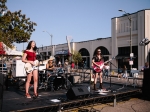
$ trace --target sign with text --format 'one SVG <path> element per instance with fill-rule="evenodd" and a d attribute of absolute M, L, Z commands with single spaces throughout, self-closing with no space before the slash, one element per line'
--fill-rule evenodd
<path fill-rule="evenodd" d="M 55 55 L 60 55 L 58 54 L 63 55 L 68 55 L 69 54 L 68 50 L 61 50 L 59 51 L 55 51 Z"/>

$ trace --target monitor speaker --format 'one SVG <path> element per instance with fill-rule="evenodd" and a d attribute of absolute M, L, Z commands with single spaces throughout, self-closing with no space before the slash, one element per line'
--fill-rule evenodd
<path fill-rule="evenodd" d="M 143 96 L 149 99 L 150 99 L 150 69 L 145 69 L 144 72 L 143 84 L 142 89 Z"/>
<path fill-rule="evenodd" d="M 73 87 L 68 90 L 66 94 L 67 98 L 71 100 L 76 99 L 85 98 L 89 97 L 90 93 L 88 89 L 88 87 L 84 86 L 76 86 L 78 87 Z"/>

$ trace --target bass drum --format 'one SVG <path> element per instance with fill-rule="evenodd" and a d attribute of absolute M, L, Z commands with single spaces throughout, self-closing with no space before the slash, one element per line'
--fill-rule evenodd
<path fill-rule="evenodd" d="M 51 90 L 55 89 L 53 90 L 58 90 L 63 87 L 64 87 L 65 83 L 65 78 L 62 76 L 52 76 L 50 77 L 49 77 L 48 81 L 48 85 L 50 86 Z"/>

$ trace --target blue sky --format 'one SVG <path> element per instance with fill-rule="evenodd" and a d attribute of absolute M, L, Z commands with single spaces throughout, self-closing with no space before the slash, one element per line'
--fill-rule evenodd
<path fill-rule="evenodd" d="M 51 45 L 51 39 L 47 32 L 43 32 L 44 30 L 49 32 L 49 33 L 53 35 L 52 43 L 56 45 L 66 43 L 66 35 L 71 36 L 74 42 L 84 41 L 99 38 L 111 37 L 111 18 L 120 16 L 124 13 L 123 12 L 119 12 L 118 9 L 122 9 L 126 11 L 128 13 L 133 13 L 143 9 L 150 9 L 150 0 L 7 0 L 6 4 L 8 8 L 11 12 L 22 10 L 22 14 L 26 14 L 26 17 L 29 17 L 31 21 L 36 22 L 37 24 L 35 32 L 33 32 L 30 40 L 34 40 L 36 42 L 37 46 L 38 47 Z M 16 45 L 18 50 L 22 50 L 23 49 L 23 44 L 14 44 Z M 27 44 L 28 43 L 24 43 L 24 48 L 26 48 Z"/>

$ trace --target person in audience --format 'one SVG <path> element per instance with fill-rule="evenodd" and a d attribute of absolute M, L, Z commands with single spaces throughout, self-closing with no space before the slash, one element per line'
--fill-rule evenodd
<path fill-rule="evenodd" d="M 127 73 L 127 69 L 125 64 L 124 66 L 123 69 L 123 78 L 127 78 L 128 77 Z"/>
<path fill-rule="evenodd" d="M 58 68 L 57 67 L 57 71 L 58 75 L 60 75 L 64 74 L 64 70 L 61 64 L 60 64 Z"/>
<path fill-rule="evenodd" d="M 108 80 L 109 72 L 110 67 L 107 62 L 104 67 L 104 75 L 107 80 Z"/>
<path fill-rule="evenodd" d="M 144 69 L 149 69 L 149 63 L 147 61 L 141 70 L 142 71 L 144 71 Z"/>
<path fill-rule="evenodd" d="M 123 71 L 121 67 L 119 65 L 118 72 L 118 74 L 117 75 L 119 80 L 122 76 L 122 73 Z"/>

